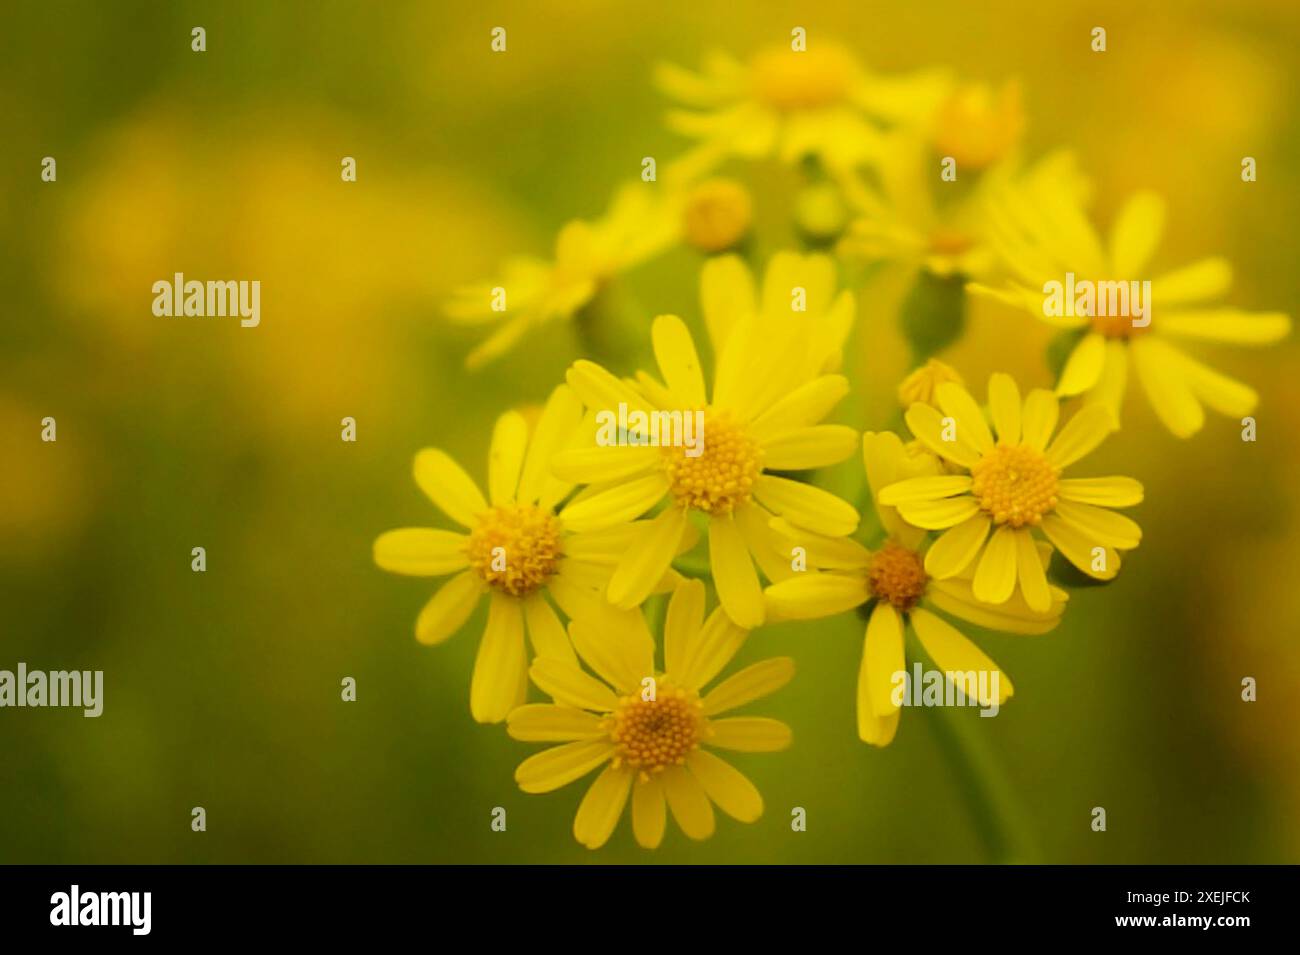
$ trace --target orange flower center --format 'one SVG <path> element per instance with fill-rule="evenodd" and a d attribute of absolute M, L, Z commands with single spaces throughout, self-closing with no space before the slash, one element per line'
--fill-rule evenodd
<path fill-rule="evenodd" d="M 867 571 L 867 581 L 872 595 L 891 604 L 897 610 L 906 611 L 914 607 L 924 594 L 928 579 L 921 556 L 914 551 L 899 544 L 892 539 L 872 555 Z"/>
<path fill-rule="evenodd" d="M 751 74 L 754 94 L 757 99 L 776 110 L 791 111 L 814 109 L 835 105 L 846 100 L 854 82 L 856 70 L 852 58 L 843 50 L 833 47 L 820 46 L 810 50 L 798 52 L 782 47 L 759 53 L 751 62 Z"/>
<path fill-rule="evenodd" d="M 679 506 L 694 508 L 712 515 L 726 515 L 750 499 L 754 483 L 762 471 L 762 452 L 758 445 L 728 411 L 705 407 L 702 448 L 696 457 L 686 452 L 696 450 L 689 447 L 667 446 L 662 447 L 663 465 L 673 497 Z"/>
<path fill-rule="evenodd" d="M 973 481 L 972 492 L 981 507 L 997 523 L 1019 527 L 1039 524 L 1043 516 L 1056 506 L 1059 472 L 1040 451 L 1023 445 L 999 445 L 979 460 L 971 469 Z"/>
<path fill-rule="evenodd" d="M 556 572 L 563 554 L 561 544 L 561 522 L 555 515 L 533 504 L 521 505 L 513 504 L 493 506 L 479 518 L 479 523 L 471 532 L 466 552 L 471 566 L 488 585 L 515 597 L 525 597 L 542 587 Z"/>
<path fill-rule="evenodd" d="M 661 682 L 654 686 L 653 699 L 644 699 L 645 693 L 621 697 L 615 709 L 606 719 L 606 729 L 610 738 L 618 747 L 614 760 L 615 766 L 626 766 L 646 778 L 672 766 L 682 765 L 691 752 L 697 748 L 703 735 L 704 723 L 701 701 L 696 693 Z"/>

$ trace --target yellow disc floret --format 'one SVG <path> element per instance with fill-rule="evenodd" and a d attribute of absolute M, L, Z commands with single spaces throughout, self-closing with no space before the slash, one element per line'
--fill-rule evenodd
<path fill-rule="evenodd" d="M 525 597 L 542 587 L 556 572 L 563 554 L 561 546 L 561 523 L 555 515 L 533 504 L 521 505 L 496 505 L 484 513 L 470 535 L 466 552 L 471 566 L 488 585 L 515 597 Z"/>
<path fill-rule="evenodd" d="M 889 603 L 900 612 L 910 610 L 924 595 L 928 579 L 921 556 L 916 552 L 890 539 L 872 555 L 867 571 L 868 585 L 873 596 Z"/>
<path fill-rule="evenodd" d="M 706 408 L 704 412 L 703 440 L 698 454 L 692 456 L 696 448 L 666 445 L 662 450 L 664 467 L 672 495 L 679 506 L 695 508 L 711 515 L 726 515 L 750 499 L 754 483 L 762 471 L 762 452 L 758 445 L 728 411 Z"/>
<path fill-rule="evenodd" d="M 1058 502 L 1058 469 L 1051 464 L 1042 452 L 1026 445 L 999 445 L 979 460 L 971 469 L 973 494 L 980 506 L 997 523 L 1019 528 L 1027 524 L 1038 525 L 1045 514 L 1052 510 Z"/>
<path fill-rule="evenodd" d="M 813 49 L 796 51 L 785 48 L 775 48 L 759 54 L 752 60 L 751 71 L 754 95 L 757 99 L 776 110 L 789 111 L 823 108 L 845 101 L 855 81 L 856 69 L 853 60 L 845 51 L 837 47 L 821 45 Z"/>
<path fill-rule="evenodd" d="M 686 759 L 698 746 L 703 733 L 704 722 L 701 701 L 696 693 L 660 681 L 652 692 L 621 697 L 615 709 L 604 721 L 610 740 L 618 746 L 614 759 L 614 766 L 625 766 L 646 778 L 667 768 L 684 764 Z"/>

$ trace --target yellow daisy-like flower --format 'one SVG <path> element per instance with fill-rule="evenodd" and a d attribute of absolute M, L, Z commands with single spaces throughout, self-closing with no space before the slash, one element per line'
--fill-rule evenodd
<path fill-rule="evenodd" d="M 917 527 L 945 531 L 925 554 L 925 572 L 943 581 L 973 568 L 972 591 L 976 599 L 989 604 L 1003 604 L 1019 592 L 1028 607 L 1040 613 L 1051 609 L 1052 595 L 1032 532 L 1037 527 L 1076 568 L 1097 579 L 1110 580 L 1120 571 L 1119 551 L 1137 548 L 1142 534 L 1137 523 L 1109 508 L 1133 506 L 1143 500 L 1143 485 L 1128 477 L 1063 478 L 1063 471 L 1095 449 L 1116 427 L 1110 412 L 1099 404 L 1082 408 L 1054 435 L 1059 414 L 1058 398 L 1048 390 L 1035 389 L 1023 400 L 1011 376 L 994 373 L 989 382 L 989 410 L 997 435 L 996 442 L 981 408 L 964 388 L 949 382 L 936 387 L 937 407 L 917 402 L 905 413 L 911 432 L 932 451 L 959 469 L 958 473 L 912 478 L 887 486 L 878 494 L 880 503 L 897 508 L 904 519 Z"/>
<path fill-rule="evenodd" d="M 1229 290 L 1232 275 L 1230 264 L 1220 258 L 1206 258 L 1150 281 L 1144 316 L 1138 317 L 1136 303 L 1125 293 L 1118 309 L 1105 308 L 1077 309 L 1069 301 L 1063 315 L 1048 315 L 1047 282 L 1066 283 L 1067 273 L 1098 288 L 1131 289 L 1142 277 L 1164 231 L 1165 203 L 1155 193 L 1136 193 L 1120 211 L 1105 245 L 1075 200 L 1053 192 L 1047 183 L 1003 191 L 987 206 L 992 242 L 1015 277 L 1003 291 L 972 285 L 972 290 L 1001 300 L 1054 325 L 1083 332 L 1062 370 L 1056 391 L 1063 396 L 1086 395 L 1085 401 L 1105 404 L 1119 418 L 1130 362 L 1157 416 L 1174 435 L 1187 438 L 1204 426 L 1204 405 L 1229 416 L 1250 415 L 1259 400 L 1253 388 L 1213 370 L 1185 353 L 1173 342 L 1213 341 L 1243 345 L 1265 345 L 1282 339 L 1290 331 L 1291 317 L 1281 312 L 1255 313 L 1206 305 Z"/>
<path fill-rule="evenodd" d="M 593 221 L 575 220 L 565 225 L 558 234 L 553 262 L 526 256 L 508 260 L 495 280 L 459 288 L 444 308 L 449 319 L 461 325 L 494 327 L 493 333 L 467 355 L 466 366 L 476 368 L 506 352 L 530 331 L 552 322 L 569 320 L 592 300 L 607 280 L 669 248 L 681 235 L 681 200 L 675 192 L 637 183 L 622 187 L 606 215 Z"/>
<path fill-rule="evenodd" d="M 701 141 L 696 150 L 678 164 L 682 169 L 704 169 L 729 156 L 756 159 L 775 156 L 788 163 L 813 155 L 832 168 L 846 168 L 875 157 L 879 147 L 878 123 L 901 123 L 919 115 L 928 115 L 943 95 L 947 83 L 941 74 L 933 73 L 898 78 L 877 76 L 865 71 L 848 51 L 835 44 L 814 43 L 803 52 L 777 46 L 760 52 L 743 63 L 720 51 L 706 56 L 701 73 L 662 63 L 655 75 L 662 91 L 689 109 L 670 112 L 667 123 L 677 132 Z"/>
<path fill-rule="evenodd" d="M 639 528 L 608 583 L 609 602 L 624 609 L 638 606 L 668 569 L 694 513 L 707 522 L 711 569 L 722 606 L 739 625 L 751 628 L 763 623 L 764 609 L 756 561 L 770 580 L 790 574 L 790 556 L 781 553 L 768 524 L 773 515 L 785 516 L 791 523 L 834 536 L 853 532 L 859 516 L 849 504 L 822 489 L 769 472 L 813 469 L 846 460 L 856 449 L 857 433 L 846 426 L 819 423 L 848 390 L 844 377 L 825 373 L 839 364 L 841 346 L 853 313 L 853 298 L 847 291 L 835 296 L 834 265 L 823 256 L 780 255 L 769 266 L 762 303 L 756 303 L 751 275 L 734 256 L 707 263 L 702 284 L 705 316 L 718 357 L 711 398 L 691 333 L 678 316 L 656 317 L 652 327 L 653 346 L 662 381 L 642 372 L 636 382 L 623 381 L 591 361 L 577 361 L 568 371 L 568 382 L 594 416 L 646 416 L 640 424 L 628 423 L 625 439 L 614 445 L 595 436 L 590 445 L 558 453 L 554 465 L 556 475 L 589 486 L 582 499 L 571 503 L 563 513 L 567 524 L 582 531 L 614 527 L 667 504 Z M 645 422 L 675 416 L 679 424 L 697 422 L 699 447 L 655 442 Z M 806 305 L 806 312 L 792 310 L 792 302 Z"/>
<path fill-rule="evenodd" d="M 1013 693 L 1012 683 L 990 658 L 937 611 L 985 628 L 1023 634 L 1042 634 L 1057 626 L 1068 595 L 1057 587 L 1049 587 L 1050 600 L 1047 611 L 1035 611 L 1017 596 L 994 608 L 983 604 L 973 594 L 969 571 L 948 580 L 936 580 L 926 570 L 923 558 L 928 532 L 904 521 L 896 509 L 880 503 L 880 490 L 903 480 L 934 477 L 940 472 L 934 457 L 912 455 L 896 434 L 869 432 L 863 436 L 863 456 L 878 515 L 887 536 L 882 545 L 871 551 L 854 540 L 817 537 L 785 526 L 790 541 L 805 548 L 810 569 L 766 588 L 769 621 L 822 618 L 869 604 L 868 620 L 857 688 L 857 717 L 859 737 L 866 743 L 887 746 L 895 736 L 901 711 L 895 696 L 896 675 L 906 670 L 904 631 L 909 625 L 933 661 L 944 673 L 998 673 L 997 681 L 986 680 L 979 703 L 984 706 L 1004 703 Z M 1051 548 L 1044 544 L 1038 550 L 1037 558 L 1045 564 Z"/>
<path fill-rule="evenodd" d="M 374 543 L 374 561 L 386 571 L 413 576 L 452 576 L 422 609 L 415 624 L 417 640 L 430 646 L 441 642 L 459 630 L 485 595 L 489 602 L 488 619 L 474 667 L 470 692 L 471 713 L 478 722 L 499 722 L 524 699 L 527 680 L 525 631 L 537 656 L 573 662 L 575 658 L 551 600 L 570 618 L 580 615 L 598 620 L 606 605 L 603 594 L 615 561 L 638 530 L 634 524 L 598 533 L 576 533 L 555 509 L 574 487 L 550 474 L 551 455 L 571 441 L 581 421 L 581 405 L 568 387 L 561 385 L 552 393 L 529 440 L 528 426 L 521 414 L 512 411 L 499 417 L 491 440 L 487 499 L 460 466 L 441 450 L 427 449 L 418 452 L 414 465 L 415 482 L 446 515 L 469 532 L 429 528 L 404 528 L 383 533 Z M 677 574 L 669 571 L 661 585 L 670 587 Z"/>
<path fill-rule="evenodd" d="M 580 804 L 574 823 L 574 837 L 588 848 L 597 849 L 609 839 L 630 797 L 633 834 L 641 846 L 655 849 L 663 839 L 668 809 L 688 838 L 706 839 L 715 831 L 714 805 L 741 822 L 755 822 L 763 812 L 762 796 L 743 774 L 705 747 L 764 753 L 786 748 L 792 739 L 788 726 L 774 719 L 746 716 L 718 717 L 782 688 L 793 676 L 794 664 L 790 658 L 774 658 L 750 665 L 704 692 L 749 636 L 718 608 L 705 618 L 705 587 L 698 581 L 681 581 L 671 597 L 664 626 L 663 670 L 655 666 L 655 642 L 640 611 L 619 612 L 616 626 L 577 619 L 569 625 L 573 645 L 595 677 L 570 660 L 538 658 L 530 669 L 533 682 L 555 700 L 550 704 L 527 704 L 510 713 L 507 732 L 518 740 L 562 743 L 526 759 L 517 769 L 515 779 L 526 793 L 551 792 L 603 766 Z"/>

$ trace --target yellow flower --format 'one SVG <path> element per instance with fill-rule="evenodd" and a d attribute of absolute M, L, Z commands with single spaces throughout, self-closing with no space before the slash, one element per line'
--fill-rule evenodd
<path fill-rule="evenodd" d="M 1060 412 L 1057 397 L 1045 389 L 1035 389 L 1023 400 L 1011 376 L 994 373 L 989 382 L 989 409 L 997 435 L 996 443 L 980 407 L 963 387 L 948 382 L 935 389 L 938 408 L 917 402 L 905 414 L 911 432 L 938 455 L 961 470 L 957 473 L 906 479 L 882 489 L 879 502 L 897 508 L 904 519 L 917 527 L 944 531 L 925 556 L 925 571 L 941 581 L 973 568 L 972 592 L 979 601 L 1000 605 L 1019 592 L 1030 609 L 1045 613 L 1052 604 L 1051 592 L 1031 530 L 1036 526 L 1075 567 L 1096 579 L 1111 580 L 1121 567 L 1118 551 L 1137 548 L 1142 534 L 1136 522 L 1107 508 L 1132 506 L 1143 500 L 1143 485 L 1128 477 L 1062 478 L 1062 471 L 1094 450 L 1116 428 L 1110 412 L 1098 405 L 1081 408 L 1052 439 Z"/>
<path fill-rule="evenodd" d="M 995 92 L 988 84 L 972 83 L 956 88 L 936 111 L 931 135 L 934 149 L 939 156 L 954 158 L 959 171 L 978 171 L 1008 157 L 1018 145 L 1024 128 L 1024 116 L 1020 86 L 1014 82 L 1008 82 Z"/>
<path fill-rule="evenodd" d="M 681 581 L 671 597 L 664 626 L 662 671 L 655 666 L 655 642 L 640 611 L 618 612 L 616 625 L 598 625 L 580 618 L 569 625 L 573 645 L 595 677 L 570 660 L 538 658 L 530 672 L 533 682 L 554 699 L 554 703 L 525 705 L 510 713 L 507 732 L 518 740 L 562 743 L 526 759 L 517 769 L 515 779 L 526 793 L 549 793 L 604 766 L 587 791 L 576 814 L 573 833 L 579 842 L 593 850 L 605 844 L 616 826 L 630 795 L 633 833 L 642 847 L 657 848 L 663 837 L 668 809 L 688 838 L 705 839 L 714 833 L 714 806 L 743 823 L 759 819 L 764 801 L 752 782 L 704 746 L 747 752 L 779 751 L 790 745 L 790 729 L 778 720 L 749 716 L 717 717 L 782 688 L 795 673 L 790 658 L 772 658 L 748 666 L 704 692 L 749 636 L 717 608 L 705 619 L 705 587 L 700 581 Z"/>
<path fill-rule="evenodd" d="M 668 64 L 659 65 L 656 78 L 663 92 L 690 109 L 670 112 L 667 123 L 677 132 L 702 142 L 679 166 L 684 169 L 704 169 L 731 155 L 754 159 L 776 156 L 788 163 L 813 155 L 832 168 L 845 168 L 875 157 L 880 142 L 876 122 L 899 123 L 919 115 L 928 115 L 943 94 L 946 83 L 937 73 L 897 78 L 876 76 L 864 71 L 849 52 L 835 44 L 813 44 L 805 52 L 779 47 L 763 50 L 744 63 L 718 51 L 705 58 L 703 71 L 698 73 Z"/>
<path fill-rule="evenodd" d="M 789 574 L 789 557 L 778 552 L 768 523 L 772 515 L 784 515 L 791 523 L 834 536 L 852 532 L 859 518 L 851 506 L 823 489 L 767 472 L 807 470 L 837 463 L 852 455 L 858 439 L 852 428 L 818 423 L 849 390 L 845 378 L 825 372 L 839 366 L 841 346 L 854 312 L 851 293 L 835 294 L 834 264 L 824 256 L 776 255 L 768 269 L 761 303 L 756 301 L 752 277 L 737 257 L 725 257 L 708 261 L 701 276 L 704 313 L 718 357 L 711 399 L 693 338 L 678 316 L 660 315 L 652 325 L 653 345 L 662 380 L 641 372 L 635 382 L 623 381 L 592 361 L 578 361 L 568 370 L 568 382 L 594 416 L 610 419 L 622 408 L 628 418 L 646 416 L 626 426 L 626 440 L 615 443 L 589 432 L 586 446 L 557 454 L 553 469 L 561 477 L 590 487 L 563 512 L 567 524 L 582 531 L 614 527 L 667 504 L 639 529 L 610 579 L 607 596 L 614 606 L 637 607 L 668 569 L 693 513 L 707 522 L 711 568 L 722 606 L 739 625 L 751 628 L 763 623 L 763 602 L 755 558 L 770 580 Z M 655 427 L 664 430 L 675 415 L 676 424 L 696 427 L 696 449 L 682 442 L 653 444 Z M 806 304 L 807 312 L 792 311 L 792 304 Z"/>
<path fill-rule="evenodd" d="M 973 285 L 971 289 L 1025 310 L 1048 323 L 1082 332 L 1061 373 L 1056 392 L 1062 396 L 1085 395 L 1087 402 L 1105 404 L 1118 419 L 1130 362 L 1157 416 L 1174 435 L 1187 438 L 1204 426 L 1204 405 L 1234 418 L 1252 413 L 1259 395 L 1247 385 L 1217 372 L 1184 353 L 1173 341 L 1213 341 L 1258 346 L 1278 341 L 1290 331 L 1290 316 L 1279 312 L 1254 313 L 1204 304 L 1223 295 L 1231 284 L 1231 267 L 1221 258 L 1205 258 L 1150 281 L 1143 310 L 1129 294 L 1142 275 L 1163 233 L 1165 202 L 1152 193 L 1135 194 L 1120 211 L 1105 246 L 1075 200 L 1052 191 L 1049 184 L 1041 183 L 1003 191 L 987 208 L 996 249 L 1015 277 L 1004 291 Z M 1048 315 L 1048 282 L 1066 283 L 1068 272 L 1092 288 L 1115 289 L 1117 308 L 1111 308 L 1109 290 L 1089 308 L 1075 309 L 1075 302 L 1065 301 L 1064 314 Z"/>
<path fill-rule="evenodd" d="M 938 462 L 931 456 L 913 456 L 895 433 L 866 433 L 863 437 L 863 457 L 877 512 L 887 536 L 883 544 L 872 551 L 851 539 L 828 539 L 784 526 L 790 542 L 805 548 L 810 569 L 771 586 L 765 592 L 769 620 L 816 619 L 870 604 L 857 690 L 858 735 L 865 742 L 883 747 L 894 739 L 901 710 L 894 693 L 897 673 L 905 671 L 904 631 L 909 625 L 938 668 L 946 673 L 998 673 L 997 680 L 984 682 L 978 702 L 983 706 L 1001 705 L 1014 693 L 1010 679 L 976 645 L 935 611 L 940 611 L 984 628 L 1024 634 L 1041 634 L 1056 627 L 1068 596 L 1063 590 L 1051 586 L 1048 610 L 1036 612 L 1017 596 L 994 608 L 980 603 L 973 594 L 969 571 L 947 580 L 934 579 L 925 569 L 923 553 L 929 534 L 903 520 L 895 508 L 880 503 L 880 489 L 906 479 L 939 475 Z M 1044 564 L 1050 555 L 1050 546 L 1041 545 L 1036 556 Z"/>
<path fill-rule="evenodd" d="M 733 247 L 747 234 L 752 222 L 752 203 L 748 192 L 738 183 L 731 179 L 715 178 L 701 183 L 690 190 L 684 201 L 683 219 L 684 237 L 689 244 L 706 253 L 718 253 Z"/>
<path fill-rule="evenodd" d="M 449 517 L 469 533 L 433 528 L 404 528 L 383 533 L 374 543 L 374 560 L 382 569 L 411 576 L 452 576 L 422 609 L 415 626 L 417 640 L 428 645 L 438 644 L 460 629 L 485 595 L 489 603 L 487 622 L 473 672 L 470 695 L 471 713 L 478 722 L 499 722 L 522 700 L 526 684 L 525 630 L 537 656 L 574 662 L 573 652 L 550 600 L 570 618 L 580 615 L 598 620 L 606 604 L 602 595 L 615 561 L 638 529 L 634 524 L 600 533 L 576 533 L 555 509 L 574 487 L 549 473 L 550 458 L 578 432 L 582 408 L 568 387 L 561 385 L 551 395 L 530 438 L 524 416 L 512 411 L 499 417 L 490 443 L 487 499 L 461 467 L 441 450 L 423 449 L 415 457 L 414 474 L 417 485 Z M 670 572 L 662 583 L 669 587 L 677 574 Z"/>
<path fill-rule="evenodd" d="M 930 358 L 927 362 L 910 373 L 899 386 L 898 397 L 900 403 L 905 409 L 918 402 L 928 404 L 933 404 L 935 388 L 939 385 L 949 381 L 964 386 L 964 381 L 956 370 L 938 359 Z"/>
<path fill-rule="evenodd" d="M 449 320 L 462 325 L 494 327 L 492 334 L 467 355 L 466 366 L 476 368 L 506 352 L 530 331 L 549 323 L 569 320 L 593 299 L 608 280 L 665 250 L 679 239 L 681 228 L 680 199 L 673 190 L 656 191 L 655 186 L 636 183 L 623 186 L 605 215 L 593 221 L 575 220 L 565 225 L 558 234 L 553 262 L 525 256 L 508 259 L 497 279 L 459 288 L 444 308 Z"/>

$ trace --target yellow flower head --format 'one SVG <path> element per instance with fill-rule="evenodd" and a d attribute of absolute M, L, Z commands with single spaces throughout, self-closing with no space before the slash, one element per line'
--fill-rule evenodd
<path fill-rule="evenodd" d="M 736 246 L 748 233 L 753 219 L 752 202 L 748 191 L 733 179 L 715 178 L 703 182 L 691 189 L 686 196 L 683 212 L 683 231 L 686 242 L 705 253 L 719 253 Z"/>
<path fill-rule="evenodd" d="M 752 159 L 775 156 L 788 163 L 811 155 L 833 168 L 844 168 L 875 157 L 879 146 L 878 123 L 900 123 L 931 112 L 945 91 L 946 80 L 934 73 L 900 78 L 883 78 L 866 72 L 846 49 L 832 43 L 814 43 L 805 50 L 778 47 L 762 50 L 744 64 L 721 52 L 707 56 L 701 73 L 666 64 L 660 65 L 655 76 L 664 92 L 689 109 L 670 112 L 668 122 L 673 130 L 700 141 L 700 147 L 679 166 L 696 170 L 707 168 L 729 155 Z"/>
<path fill-rule="evenodd" d="M 1119 572 L 1119 551 L 1137 547 L 1142 536 L 1138 524 L 1108 508 L 1133 506 L 1143 500 L 1142 484 L 1128 477 L 1064 478 L 1063 471 L 1095 449 L 1116 427 L 1108 410 L 1096 405 L 1081 408 L 1053 437 L 1059 414 L 1058 400 L 1051 392 L 1037 388 L 1023 400 L 1011 376 L 995 373 L 989 383 L 989 410 L 997 434 L 996 441 L 981 408 L 963 387 L 948 382 L 935 389 L 938 407 L 917 403 L 905 416 L 912 433 L 936 454 L 958 469 L 958 473 L 904 479 L 881 490 L 879 502 L 897 509 L 907 523 L 943 533 L 925 555 L 925 570 L 941 581 L 973 568 L 972 591 L 977 600 L 1000 605 L 1019 593 L 1031 610 L 1048 612 L 1053 600 L 1032 532 L 1037 527 L 1074 566 L 1096 579 L 1110 580 Z"/>
<path fill-rule="evenodd" d="M 956 370 L 938 359 L 930 358 L 927 362 L 910 373 L 898 387 L 898 400 L 905 409 L 918 402 L 928 404 L 933 404 L 935 390 L 939 385 L 948 382 L 964 386 L 964 382 Z"/>
<path fill-rule="evenodd" d="M 573 220 L 560 229 L 553 261 L 521 256 L 507 261 L 496 279 L 459 288 L 444 308 L 449 319 L 459 325 L 493 327 L 493 333 L 467 355 L 466 365 L 475 369 L 506 352 L 533 329 L 557 321 L 567 321 L 591 301 L 608 280 L 672 246 L 681 233 L 680 200 L 674 192 L 657 193 L 653 186 L 636 183 L 622 187 L 605 215 L 593 221 Z"/>
<path fill-rule="evenodd" d="M 982 627 L 1016 633 L 1044 633 L 1056 627 L 1068 596 L 1064 591 L 1050 585 L 1047 609 L 1034 610 L 1018 595 L 995 607 L 982 604 L 972 592 L 973 566 L 948 579 L 938 579 L 926 568 L 927 531 L 906 522 L 897 509 L 881 502 L 881 490 L 903 481 L 936 479 L 941 469 L 935 456 L 911 454 L 896 434 L 868 432 L 863 438 L 863 456 L 869 483 L 886 537 L 880 546 L 871 550 L 848 538 L 834 539 L 812 534 L 779 521 L 775 525 L 787 537 L 787 544 L 804 548 L 808 567 L 766 588 L 765 595 L 769 620 L 817 619 L 865 605 L 870 607 L 857 688 L 858 735 L 865 742 L 883 747 L 894 739 L 902 707 L 896 693 L 899 673 L 905 672 L 904 631 L 909 625 L 937 667 L 946 673 L 997 673 L 997 680 L 985 679 L 978 702 L 983 706 L 1001 705 L 1014 693 L 1011 681 L 988 656 L 940 614 L 946 614 Z M 1034 549 L 1041 569 L 1051 554 L 1046 544 Z"/>
<path fill-rule="evenodd" d="M 1255 313 L 1206 305 L 1226 292 L 1231 284 L 1231 266 L 1222 258 L 1207 258 L 1150 280 L 1145 271 L 1163 232 L 1166 205 L 1155 193 L 1138 193 L 1122 208 L 1104 245 L 1074 196 L 1064 195 L 1045 182 L 1031 182 L 1000 191 L 987 207 L 995 248 L 1014 277 L 1004 290 L 974 284 L 971 289 L 1028 312 L 1056 327 L 1075 330 L 1079 336 L 1063 369 L 1056 390 L 1062 396 L 1082 395 L 1109 408 L 1118 421 L 1130 364 L 1158 417 L 1175 436 L 1189 437 L 1204 424 L 1204 406 L 1235 418 L 1252 413 L 1259 399 L 1253 388 L 1215 371 L 1183 352 L 1176 342 L 1215 341 L 1243 345 L 1263 345 L 1281 340 L 1290 331 L 1290 316 L 1280 312 Z"/>
<path fill-rule="evenodd" d="M 639 531 L 612 575 L 608 599 L 622 609 L 637 607 L 668 569 L 692 515 L 708 524 L 710 561 L 721 604 L 739 625 L 752 628 L 764 622 L 761 586 L 754 559 L 770 578 L 788 566 L 789 558 L 776 554 L 769 519 L 782 514 L 792 523 L 832 535 L 850 533 L 858 524 L 854 508 L 826 491 L 770 471 L 800 471 L 837 463 L 851 456 L 858 440 L 851 427 L 819 423 L 848 390 L 847 380 L 834 373 L 855 307 L 850 292 L 835 293 L 834 265 L 826 257 L 781 254 L 769 266 L 760 300 L 746 266 L 733 256 L 708 261 L 702 280 L 703 309 L 717 357 L 712 393 L 706 390 L 704 371 L 692 335 L 680 318 L 666 314 L 653 321 L 652 340 L 661 379 L 642 372 L 634 382 L 622 380 L 591 361 L 576 361 L 567 379 L 597 425 L 588 432 L 588 445 L 556 455 L 555 474 L 588 487 L 560 513 L 567 526 L 584 531 L 618 526 L 664 505 Z"/>
<path fill-rule="evenodd" d="M 672 594 L 664 626 L 662 670 L 655 665 L 656 643 L 640 610 L 620 612 L 599 623 L 581 618 L 569 624 L 573 647 L 595 677 L 573 660 L 538 657 L 530 670 L 531 679 L 554 703 L 523 705 L 509 714 L 508 733 L 517 740 L 560 743 L 521 762 L 514 777 L 526 793 L 549 793 L 604 766 L 583 797 L 574 822 L 574 837 L 588 848 L 597 849 L 609 839 L 630 797 L 633 834 L 643 848 L 656 848 L 663 838 L 668 809 L 689 838 L 706 839 L 715 831 L 714 805 L 740 822 L 753 822 L 763 814 L 763 799 L 750 781 L 710 749 L 762 752 L 785 749 L 792 739 L 788 727 L 776 720 L 749 716 L 718 717 L 782 688 L 795 673 L 790 658 L 775 658 L 752 664 L 705 691 L 745 642 L 749 632 L 736 626 L 719 607 L 705 617 L 705 588 L 701 582 L 682 580 Z"/>
<path fill-rule="evenodd" d="M 452 576 L 423 608 L 415 624 L 417 640 L 428 645 L 440 643 L 461 628 L 482 598 L 489 601 L 488 618 L 471 680 L 470 707 L 479 722 L 499 722 L 523 699 L 526 665 L 525 631 L 536 655 L 573 662 L 574 657 L 552 601 L 568 616 L 598 616 L 606 605 L 602 594 L 615 561 L 638 529 L 632 524 L 598 533 L 576 533 L 555 510 L 574 487 L 550 474 L 551 456 L 574 439 L 581 419 L 581 403 L 563 384 L 552 393 L 530 437 L 524 416 L 513 411 L 499 417 L 489 452 L 488 495 L 486 499 L 472 479 L 443 451 L 425 448 L 414 459 L 415 482 L 450 519 L 467 530 L 404 528 L 383 533 L 374 543 L 374 558 L 379 567 L 395 573 L 418 576 Z M 677 575 L 668 572 L 656 585 L 669 586 Z"/>
<path fill-rule="evenodd" d="M 996 92 L 986 84 L 970 84 L 957 88 L 940 106 L 935 114 L 932 135 L 934 148 L 938 155 L 956 159 L 958 171 L 976 171 L 984 169 L 1009 156 L 1019 143 L 1024 127 L 1024 115 L 1020 86 L 1010 81 Z"/>

